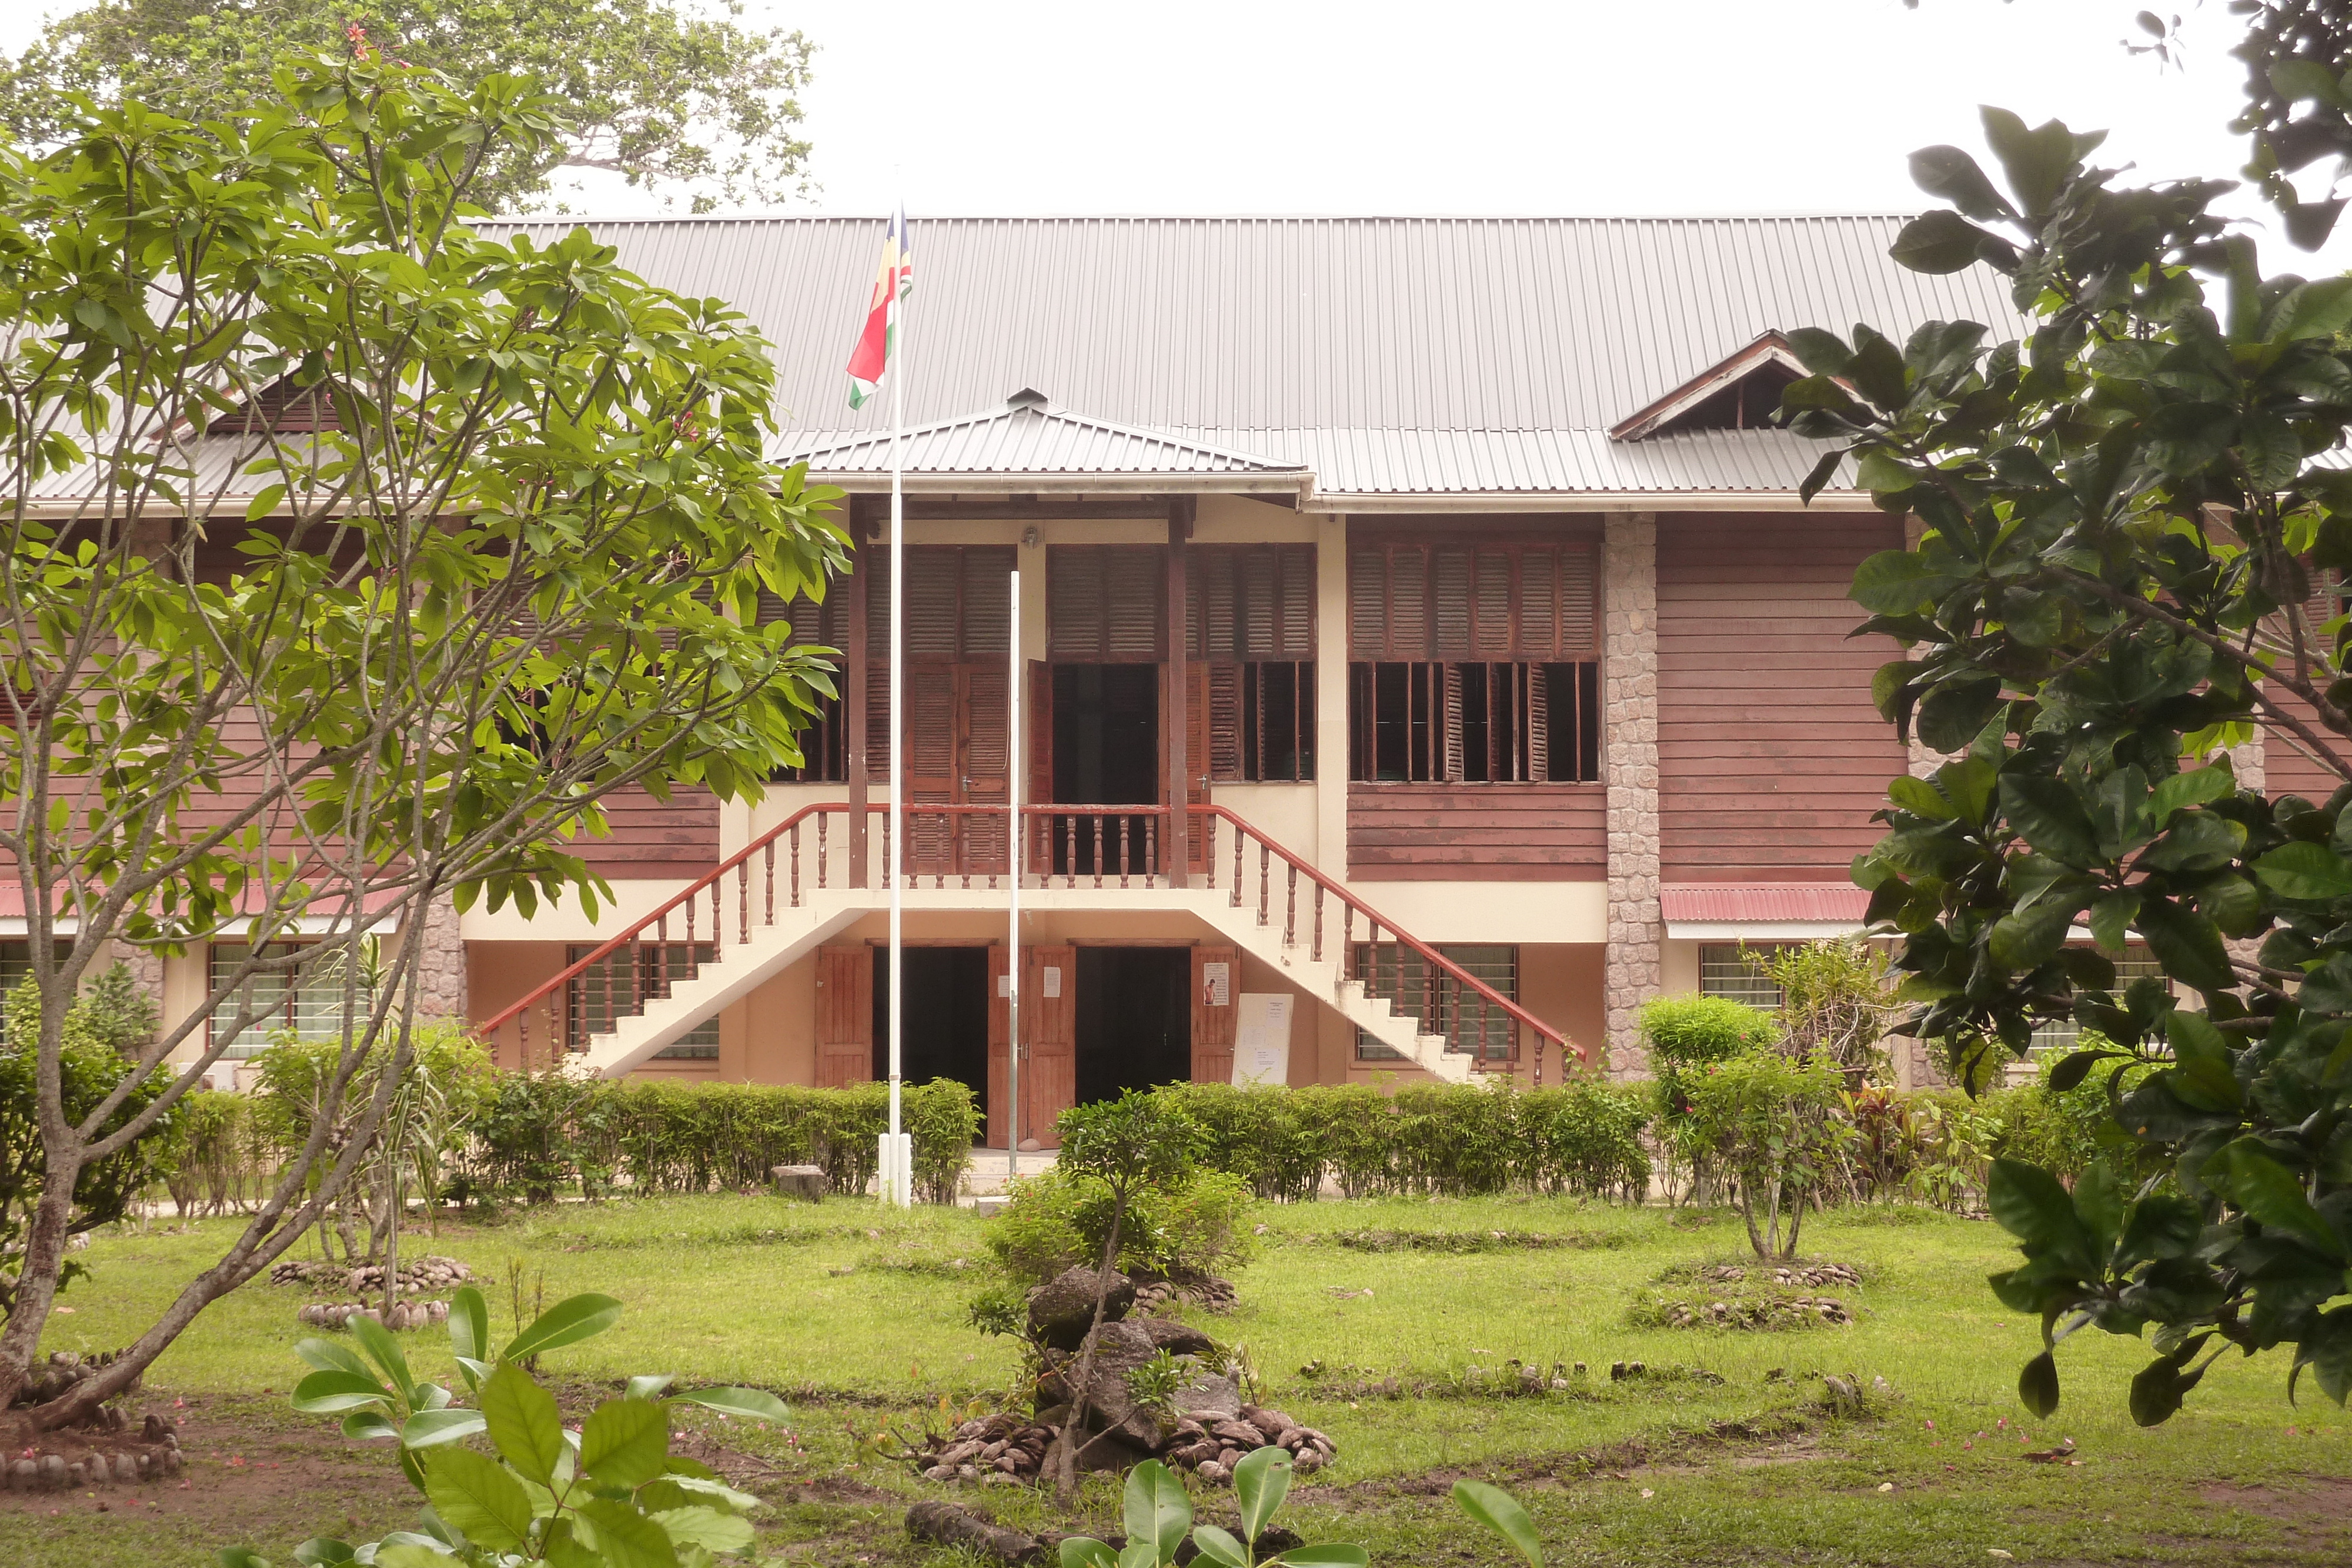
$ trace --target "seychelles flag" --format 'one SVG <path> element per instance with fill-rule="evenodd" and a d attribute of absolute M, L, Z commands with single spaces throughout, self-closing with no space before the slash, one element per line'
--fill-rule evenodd
<path fill-rule="evenodd" d="M 895 346 L 899 301 L 911 293 L 911 259 L 903 205 L 889 222 L 866 319 L 846 370 L 852 383 L 849 401 L 852 409 L 859 408 L 880 388 Z"/>

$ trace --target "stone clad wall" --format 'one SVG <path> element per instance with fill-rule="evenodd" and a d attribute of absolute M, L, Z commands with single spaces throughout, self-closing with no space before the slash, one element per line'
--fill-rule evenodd
<path fill-rule="evenodd" d="M 1614 1078 L 1647 1076 L 1647 1060 L 1639 1040 L 1638 1009 L 1661 991 L 1664 925 L 1660 906 L 1660 831 L 1657 675 L 1656 518 L 1651 514 L 1627 514 L 1607 518 L 1603 555 L 1603 768 L 1607 786 L 1608 928 L 1604 977 L 1608 1073 Z"/>

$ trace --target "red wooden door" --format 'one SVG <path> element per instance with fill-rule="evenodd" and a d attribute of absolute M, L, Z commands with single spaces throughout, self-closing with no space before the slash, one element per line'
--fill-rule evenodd
<path fill-rule="evenodd" d="M 1026 700 L 1025 805 L 1032 807 L 1045 806 L 1054 800 L 1054 718 L 1052 666 L 1046 661 L 1029 661 Z M 1053 867 L 1055 823 L 1050 817 L 1032 817 L 1024 825 L 1029 869 L 1042 873 Z"/>
<path fill-rule="evenodd" d="M 1021 1016 L 1025 1049 L 1022 1062 L 1023 1137 L 1036 1139 L 1044 1148 L 1058 1148 L 1057 1116 L 1076 1103 L 1075 1017 L 1076 969 L 1074 946 L 1040 946 L 1025 949 Z"/>
<path fill-rule="evenodd" d="M 1198 810 L 1208 805 L 1213 765 L 1212 747 L 1213 735 L 1211 667 L 1204 664 L 1187 664 L 1186 747 L 1188 803 L 1193 810 L 1188 822 L 1186 871 L 1192 875 L 1206 873 L 1210 865 L 1209 820 Z"/>
<path fill-rule="evenodd" d="M 829 946 L 819 948 L 815 1001 L 816 1082 L 819 1087 L 840 1087 L 870 1081 L 873 1076 L 873 949 L 862 944 L 855 946 Z"/>
<path fill-rule="evenodd" d="M 1196 946 L 1192 951 L 1191 1060 L 1192 1082 L 1226 1083 L 1232 1082 L 1237 1030 L 1237 994 L 1241 970 L 1236 949 L 1229 946 Z"/>
<path fill-rule="evenodd" d="M 1004 982 L 1010 972 L 1007 948 L 998 944 L 988 947 L 988 1015 L 985 1142 L 989 1147 L 1003 1149 L 1011 1146 L 1009 1000 Z"/>
<path fill-rule="evenodd" d="M 1004 808 L 1012 800 L 1008 733 L 1008 667 L 1002 663 L 962 665 L 957 672 L 959 802 L 970 806 Z M 997 874 L 1007 870 L 1007 822 L 1002 813 L 961 816 L 958 845 L 959 872 Z"/>

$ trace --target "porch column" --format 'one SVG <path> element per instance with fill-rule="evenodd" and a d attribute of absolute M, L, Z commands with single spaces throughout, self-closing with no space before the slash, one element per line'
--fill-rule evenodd
<path fill-rule="evenodd" d="M 1180 888 L 1188 885 L 1189 843 L 1189 797 L 1194 760 L 1188 758 L 1189 721 L 1187 548 L 1197 505 L 1192 497 L 1177 497 L 1169 501 L 1167 570 L 1167 737 L 1168 796 L 1171 808 L 1167 852 L 1169 885 Z"/>
<path fill-rule="evenodd" d="M 1604 522 L 1602 746 L 1607 793 L 1608 902 L 1604 984 L 1608 1075 L 1618 1079 L 1648 1076 L 1648 1063 L 1640 1039 L 1638 1009 L 1661 991 L 1664 930 L 1660 902 L 1661 866 L 1657 682 L 1656 519 L 1654 513 L 1611 514 Z"/>
<path fill-rule="evenodd" d="M 867 746 L 868 584 L 872 555 L 866 538 L 866 509 L 860 497 L 850 497 L 852 561 L 842 692 L 846 710 L 849 822 L 847 843 L 851 888 L 869 886 L 867 805 L 869 782 Z"/>

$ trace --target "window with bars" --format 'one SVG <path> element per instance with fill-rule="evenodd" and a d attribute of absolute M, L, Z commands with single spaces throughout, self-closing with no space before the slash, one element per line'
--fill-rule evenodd
<path fill-rule="evenodd" d="M 1763 969 L 1763 961 L 1773 956 L 1785 943 L 1703 944 L 1699 950 L 1701 995 L 1730 999 L 1761 1010 L 1776 1010 L 1783 1002 L 1780 988 Z"/>
<path fill-rule="evenodd" d="M 16 988 L 31 977 L 32 970 L 29 940 L 0 940 L 0 1030 L 5 1030 L 8 1001 Z"/>
<path fill-rule="evenodd" d="M 2114 958 L 2116 977 L 2115 989 L 2118 992 L 2139 977 L 2164 978 L 2162 966 L 2142 948 L 2129 947 L 2123 956 Z M 2031 1047 L 2035 1050 L 2070 1048 L 2080 1036 L 2080 1026 L 2071 1018 L 2045 1019 L 2038 1024 L 2031 1039 Z"/>
<path fill-rule="evenodd" d="M 300 967 L 267 970 L 247 977 L 215 1015 L 210 1027 L 215 1034 L 251 1010 L 256 1019 L 231 1040 L 222 1054 L 226 1060 L 245 1060 L 260 1054 L 283 1032 L 300 1041 L 337 1040 L 343 1032 L 345 991 L 341 954 L 328 954 Z M 210 987 L 215 994 L 228 989 L 251 950 L 246 943 L 211 943 L 208 956 Z M 307 945 L 284 942 L 263 945 L 258 955 L 265 959 L 287 958 L 301 953 Z"/>
<path fill-rule="evenodd" d="M 672 984 L 691 977 L 699 963 L 715 961 L 715 944 L 642 943 L 636 948 L 636 969 L 633 987 L 629 948 L 621 948 L 593 964 L 567 985 L 567 1040 L 574 1051 L 587 1051 L 591 1035 L 611 1032 L 620 1018 L 642 1012 L 643 1001 L 667 996 Z M 719 1019 L 714 1015 L 670 1045 L 655 1053 L 654 1060 L 716 1060 L 719 1054 Z M 595 952 L 595 945 L 572 945 L 567 951 L 567 967 Z"/>
<path fill-rule="evenodd" d="M 1532 539 L 1501 539 L 1440 545 L 1374 540 L 1352 546 L 1349 559 L 1349 778 L 1358 782 L 1583 783 L 1600 779 L 1598 586 L 1591 546 Z"/>
<path fill-rule="evenodd" d="M 1208 754 L 1205 771 L 1216 782 L 1310 781 L 1315 778 L 1315 664 L 1311 661 L 1265 661 L 1209 665 L 1199 678 L 1206 685 Z"/>
<path fill-rule="evenodd" d="M 1443 969 L 1433 970 L 1417 952 L 1397 944 L 1354 944 L 1351 957 L 1368 996 L 1388 999 L 1397 1014 L 1421 1019 L 1420 1032 L 1444 1034 L 1448 1051 L 1473 1053 L 1485 1061 L 1504 1061 L 1516 1058 L 1514 1019 Z M 1435 951 L 1507 1001 L 1517 1002 L 1517 947 L 1510 945 L 1438 944 Z M 1360 1030 L 1357 1041 L 1357 1060 L 1370 1061 L 1403 1060 L 1405 1054 Z"/>
<path fill-rule="evenodd" d="M 1350 779 L 1357 782 L 1590 783 L 1600 779 L 1599 669 L 1596 663 L 1555 664 L 1381 662 L 1352 664 L 1349 670 Z"/>

